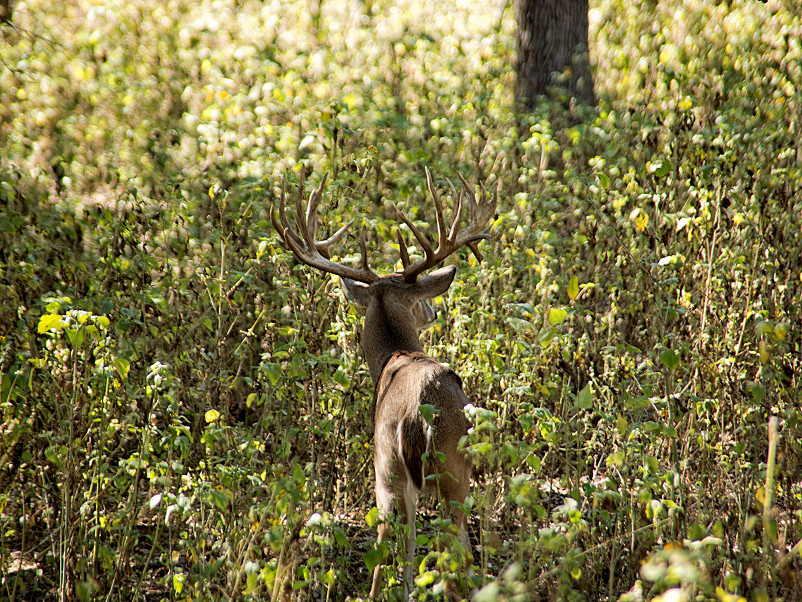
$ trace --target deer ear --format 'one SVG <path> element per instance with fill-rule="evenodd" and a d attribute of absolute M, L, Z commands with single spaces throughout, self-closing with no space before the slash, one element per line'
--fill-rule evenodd
<path fill-rule="evenodd" d="M 346 278 L 340 278 L 341 285 L 342 285 L 348 296 L 352 298 L 356 305 L 366 308 L 369 305 L 370 297 L 369 285 L 353 280 Z"/>
<path fill-rule="evenodd" d="M 452 283 L 456 272 L 456 267 L 452 265 L 440 268 L 418 279 L 413 286 L 413 292 L 418 299 L 430 299 L 440 295 L 446 292 Z"/>

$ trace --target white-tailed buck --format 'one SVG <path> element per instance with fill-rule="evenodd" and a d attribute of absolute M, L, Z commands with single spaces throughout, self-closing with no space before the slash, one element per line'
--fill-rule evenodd
<path fill-rule="evenodd" d="M 420 276 L 463 246 L 469 247 L 481 262 L 478 242 L 489 237 L 484 228 L 496 212 L 497 190 L 491 201 L 483 187 L 481 200 L 477 202 L 473 188 L 460 176 L 466 192 L 458 195 L 452 185 L 455 208 L 449 225 L 445 222 L 441 203 L 427 168 L 427 185 L 435 203 L 438 243 L 436 249 L 411 221 L 395 207 L 396 214 L 409 228 L 423 250 L 423 257 L 412 263 L 399 227 L 398 240 L 403 268 L 402 272 L 379 276 L 368 267 L 364 230 L 360 237 L 361 264 L 359 268 L 343 265 L 330 260 L 329 247 L 345 235 L 348 224 L 325 241 L 316 241 L 317 211 L 326 177 L 310 197 L 304 220 L 302 207 L 303 177 L 296 198 L 296 230 L 290 226 L 284 210 L 286 182 L 283 187 L 278 212 L 271 211 L 272 223 L 299 260 L 310 266 L 339 276 L 356 303 L 366 308 L 361 341 L 375 390 L 372 414 L 374 425 L 374 460 L 376 480 L 376 501 L 381 519 L 378 529 L 378 542 L 385 540 L 389 526 L 388 520 L 394 509 L 398 509 L 409 528 L 405 569 L 405 596 L 410 592 L 416 535 L 416 508 L 419 494 L 435 493 L 450 506 L 453 519 L 468 556 L 470 549 L 465 531 L 465 515 L 461 508 L 469 489 L 470 464 L 459 448 L 459 442 L 470 427 L 463 408 L 469 402 L 454 371 L 425 354 L 419 340 L 419 332 L 434 323 L 436 312 L 426 301 L 447 292 L 457 269 L 453 266 L 444 267 Z M 375 567 L 370 595 L 378 596 L 381 584 L 381 568 Z M 421 412 L 422 404 L 434 407 L 430 424 Z M 469 215 L 467 224 L 463 227 L 462 214 L 467 207 Z"/>

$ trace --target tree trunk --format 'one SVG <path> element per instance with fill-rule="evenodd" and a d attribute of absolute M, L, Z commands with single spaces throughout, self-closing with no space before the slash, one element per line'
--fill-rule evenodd
<path fill-rule="evenodd" d="M 0 0 L 0 24 L 5 23 L 11 23 L 12 7 L 9 0 Z"/>
<path fill-rule="evenodd" d="M 516 97 L 520 110 L 531 111 L 536 105 L 538 95 L 551 95 L 551 89 L 555 84 L 564 88 L 570 98 L 574 98 L 590 104 L 594 104 L 593 83 L 588 51 L 588 0 L 516 0 L 516 15 L 518 24 L 517 41 L 518 52 Z"/>

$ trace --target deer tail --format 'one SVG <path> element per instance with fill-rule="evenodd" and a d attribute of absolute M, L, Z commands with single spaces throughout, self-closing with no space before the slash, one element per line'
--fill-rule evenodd
<path fill-rule="evenodd" d="M 424 470 L 423 456 L 429 448 L 431 440 L 431 428 L 421 416 L 405 417 L 399 425 L 398 431 L 399 439 L 399 446 L 405 466 L 415 486 L 419 490 L 423 489 Z"/>

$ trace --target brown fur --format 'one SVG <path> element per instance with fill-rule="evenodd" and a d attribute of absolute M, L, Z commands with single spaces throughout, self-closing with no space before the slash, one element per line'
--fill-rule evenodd
<path fill-rule="evenodd" d="M 429 493 L 433 490 L 423 482 L 423 476 L 439 474 L 447 477 L 450 484 L 465 476 L 465 459 L 456 447 L 460 437 L 466 434 L 469 424 L 462 409 L 468 401 L 461 388 L 461 379 L 453 371 L 422 352 L 398 352 L 393 355 L 385 366 L 378 384 L 374 414 L 374 426 L 377 445 L 386 443 L 392 447 L 399 424 L 401 425 L 401 439 L 398 453 L 390 453 L 394 467 L 387 473 L 399 478 L 404 476 L 403 466 L 407 469 L 416 487 L 424 493 Z M 426 432 L 429 426 L 419 410 L 420 404 L 431 404 L 437 411 L 431 425 L 434 438 L 431 449 L 427 449 Z M 445 463 L 436 462 L 435 450 L 446 455 Z M 428 450 L 429 454 L 424 471 L 423 456 Z M 392 400 L 388 402 L 388 394 L 395 394 Z M 387 467 L 376 467 L 384 471 Z"/>
<path fill-rule="evenodd" d="M 361 341 L 376 389 L 372 411 L 374 426 L 374 463 L 376 475 L 376 501 L 383 521 L 379 527 L 379 543 L 387 537 L 391 512 L 396 508 L 409 529 L 405 575 L 405 593 L 410 591 L 415 544 L 415 519 L 418 496 L 433 493 L 448 506 L 466 550 L 469 544 L 464 529 L 465 514 L 448 502 L 463 503 L 467 495 L 470 477 L 470 464 L 459 448 L 459 440 L 467 433 L 469 423 L 463 411 L 468 400 L 461 387 L 461 380 L 455 372 L 424 353 L 420 344 L 417 331 L 431 324 L 435 313 L 421 298 L 443 293 L 453 277 L 453 270 L 447 269 L 419 283 L 407 283 L 395 276 L 385 277 L 369 286 L 347 285 L 357 302 L 368 306 Z M 374 570 L 371 596 L 378 596 L 381 585 L 381 565 Z M 421 404 L 432 405 L 436 410 L 430 426 L 420 412 Z"/>

